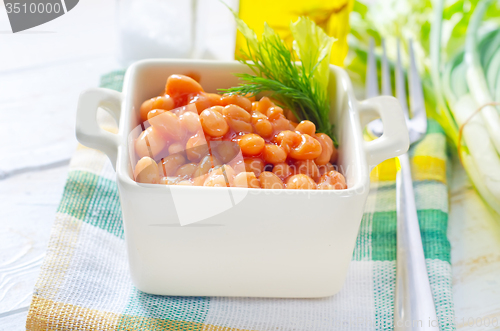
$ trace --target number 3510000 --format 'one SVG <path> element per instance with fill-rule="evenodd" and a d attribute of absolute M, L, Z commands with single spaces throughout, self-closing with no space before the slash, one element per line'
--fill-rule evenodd
<path fill-rule="evenodd" d="M 18 13 L 60 13 L 62 9 L 60 3 L 54 3 L 56 4 L 48 3 L 33 3 L 29 4 L 25 3 L 5 3 L 7 12 L 9 14 L 13 13 L 17 14 Z"/>

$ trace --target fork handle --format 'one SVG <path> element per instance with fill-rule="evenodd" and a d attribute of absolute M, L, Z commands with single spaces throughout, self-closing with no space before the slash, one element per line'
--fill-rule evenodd
<path fill-rule="evenodd" d="M 417 214 L 409 156 L 406 152 L 399 157 L 401 169 L 397 175 L 396 184 L 397 206 L 397 240 L 396 283 L 394 299 L 394 330 L 400 331 L 417 330 L 439 330 L 439 324 L 437 318 L 434 301 L 429 281 Z"/>

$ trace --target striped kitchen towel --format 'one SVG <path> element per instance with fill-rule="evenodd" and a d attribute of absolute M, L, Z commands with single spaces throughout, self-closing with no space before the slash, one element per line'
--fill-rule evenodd
<path fill-rule="evenodd" d="M 105 155 L 95 150 L 80 146 L 72 159 L 63 197 L 56 216 L 45 260 L 35 287 L 26 325 L 27 330 L 201 330 L 207 331 L 238 330 L 392 330 L 393 298 L 395 282 L 396 237 L 395 162 L 391 159 L 378 166 L 371 174 L 372 185 L 347 278 L 342 290 L 334 296 L 320 299 L 292 299 L 158 296 L 146 294 L 136 289 L 130 280 L 119 199 L 113 170 Z M 426 138 L 411 149 L 416 198 L 428 271 L 437 310 L 438 322 L 442 330 L 455 330 L 451 282 L 450 247 L 447 237 L 448 200 L 446 138 L 441 128 L 434 121 L 430 121 Z M 124 72 L 116 72 L 103 77 L 102 86 L 120 90 Z"/>

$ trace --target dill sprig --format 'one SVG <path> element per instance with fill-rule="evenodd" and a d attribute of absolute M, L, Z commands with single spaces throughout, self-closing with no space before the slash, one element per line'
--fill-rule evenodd
<path fill-rule="evenodd" d="M 319 45 L 316 50 L 307 50 L 308 62 L 300 58 L 300 52 L 296 49 L 299 58 L 296 57 L 294 50 L 289 48 L 283 40 L 266 23 L 264 32 L 261 39 L 257 39 L 254 32 L 243 22 L 236 17 L 239 29 L 247 39 L 248 51 L 241 50 L 242 56 L 237 59 L 250 68 L 253 74 L 235 74 L 243 83 L 238 86 L 220 90 L 226 93 L 235 93 L 243 95 L 255 95 L 265 92 L 283 107 L 290 110 L 299 121 L 308 120 L 314 123 L 318 131 L 329 135 L 335 143 L 333 132 L 333 126 L 330 122 L 330 105 L 327 88 L 328 78 L 324 79 L 329 73 L 322 72 L 323 81 L 317 77 L 322 61 L 329 62 L 330 50 L 322 53 Z M 321 70 L 328 70 L 328 66 L 322 65 Z M 330 48 L 333 40 L 327 40 Z M 306 19 L 306 24 L 315 24 Z M 311 58 L 318 59 L 311 62 Z M 313 25 L 314 29 L 320 29 Z"/>

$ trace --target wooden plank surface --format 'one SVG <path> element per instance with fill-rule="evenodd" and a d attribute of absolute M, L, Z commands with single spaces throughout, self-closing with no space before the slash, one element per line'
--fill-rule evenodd
<path fill-rule="evenodd" d="M 72 11 L 53 21 L 28 31 L 15 34 L 11 34 L 4 6 L 0 5 L 0 211 L 0 330 L 12 331 L 23 330 L 32 292 L 46 248 L 56 210 L 61 198 L 67 174 L 69 160 L 77 144 L 74 133 L 76 106 L 79 93 L 86 88 L 98 86 L 100 75 L 119 67 L 114 55 L 116 36 L 114 26 L 115 0 L 87 0 L 81 2 Z"/>
<path fill-rule="evenodd" d="M 0 55 L 0 142 L 0 178 L 25 170 L 67 162 L 76 145 L 74 130 L 76 105 L 79 93 L 86 88 L 97 85 L 101 74 L 118 66 L 114 59 L 113 53 L 116 41 L 114 26 L 114 1 L 87 0 L 82 2 L 73 10 L 57 19 L 34 29 L 15 34 L 6 32 L 10 29 L 4 6 L 0 6 L 0 41 L 1 47 Z"/>
<path fill-rule="evenodd" d="M 22 331 L 26 330 L 25 326 L 25 322 L 27 318 L 28 310 L 29 307 L 24 307 L 24 308 L 2 314 L 0 314 L 0 330 L 5 331 Z"/>
<path fill-rule="evenodd" d="M 449 223 L 448 236 L 452 246 L 453 286 L 456 314 L 457 330 L 487 330 L 500 329 L 500 218 L 491 214 L 474 189 L 463 168 L 457 160 L 454 161 L 453 178 L 451 185 L 451 209 Z"/>
<path fill-rule="evenodd" d="M 0 208 L 3 220 L 0 224 L 0 273 L 0 314 L 29 305 L 31 292 L 34 286 L 39 266 L 41 265 L 56 210 L 60 201 L 66 179 L 67 165 L 41 171 L 34 171 L 22 174 L 2 180 L 0 187 Z"/>

